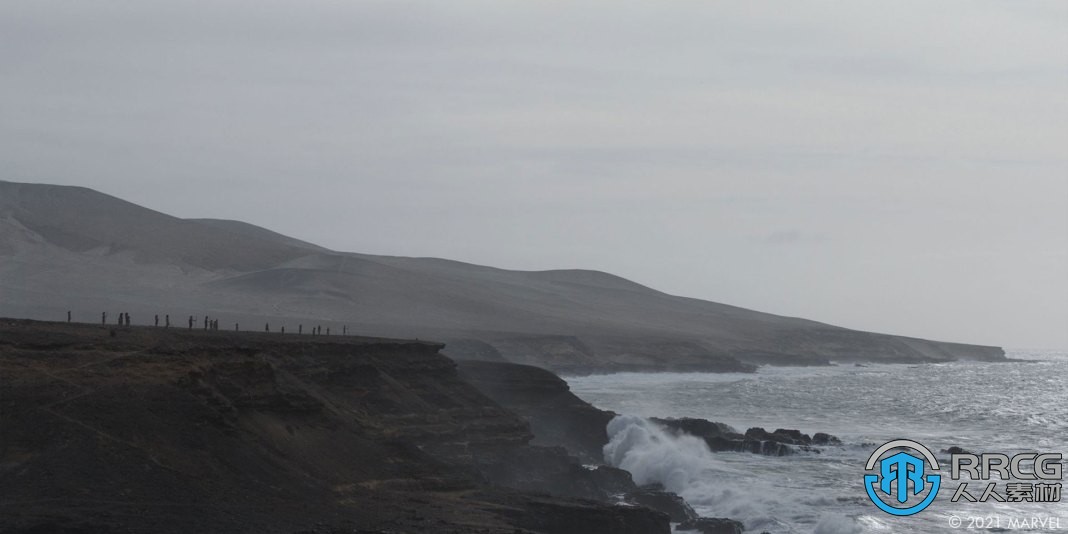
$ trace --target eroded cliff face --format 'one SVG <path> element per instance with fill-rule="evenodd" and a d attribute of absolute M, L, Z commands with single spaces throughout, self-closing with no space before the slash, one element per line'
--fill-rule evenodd
<path fill-rule="evenodd" d="M 534 443 L 552 446 L 563 446 L 572 454 L 587 463 L 595 464 L 604 462 L 603 446 L 608 442 L 606 426 L 616 414 L 596 408 L 574 395 L 565 381 L 549 371 L 532 366 L 498 362 L 462 360 L 458 362 L 461 377 L 498 403 L 524 418 L 529 424 L 535 436 Z"/>
<path fill-rule="evenodd" d="M 611 505 L 608 496 L 634 487 L 632 481 L 615 470 L 587 471 L 561 448 L 533 446 L 530 426 L 461 379 L 452 361 L 440 355 L 438 344 L 365 338 L 215 332 L 141 327 L 127 328 L 0 320 L 0 532 L 30 532 L 37 528 L 72 532 L 137 531 L 168 532 L 523 532 L 642 533 L 669 532 L 667 516 L 647 509 Z"/>

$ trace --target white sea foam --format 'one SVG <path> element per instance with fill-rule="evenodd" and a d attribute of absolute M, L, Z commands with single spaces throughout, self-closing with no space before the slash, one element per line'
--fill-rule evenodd
<path fill-rule="evenodd" d="M 841 514 L 830 513 L 822 515 L 812 534 L 860 534 L 865 530 L 854 519 Z"/>
<path fill-rule="evenodd" d="M 754 474 L 728 465 L 716 457 L 703 440 L 689 435 L 676 436 L 646 418 L 622 414 L 613 419 L 606 428 L 611 440 L 604 448 L 606 463 L 630 471 L 637 484 L 660 483 L 669 491 L 679 494 L 700 513 L 707 516 L 724 516 L 743 521 L 749 529 L 759 532 L 765 529 L 782 532 L 792 521 L 810 515 L 811 506 L 807 501 L 805 494 L 786 484 L 779 486 Z M 820 534 L 851 534 L 859 531 L 855 522 L 847 516 L 833 514 L 820 519 L 816 532 Z M 784 510 L 783 501 L 790 502 L 788 517 L 781 518 L 770 515 L 769 510 Z"/>
<path fill-rule="evenodd" d="M 623 415 L 612 419 L 607 428 L 611 440 L 604 448 L 605 458 L 610 465 L 630 471 L 637 484 L 661 483 L 669 490 L 680 494 L 689 489 L 700 479 L 711 474 L 715 467 L 715 458 L 702 439 L 687 435 L 676 437 L 669 434 L 657 425 L 642 417 Z"/>
<path fill-rule="evenodd" d="M 758 373 L 744 376 L 655 374 L 572 377 L 571 390 L 597 407 L 646 416 L 696 417 L 729 423 L 736 427 L 795 428 L 807 433 L 828 432 L 842 438 L 844 446 L 823 448 L 822 453 L 772 457 L 742 453 L 713 453 L 696 437 L 676 437 L 641 416 L 619 416 L 608 425 L 610 443 L 605 448 L 606 462 L 630 471 L 638 483 L 659 482 L 685 498 L 701 515 L 743 520 L 750 532 L 781 534 L 840 534 L 892 532 L 915 534 L 954 531 L 947 522 L 948 515 L 975 511 L 949 502 L 951 492 L 941 492 L 930 510 L 908 518 L 891 517 L 875 508 L 865 495 L 860 478 L 865 460 L 878 443 L 905 436 L 930 446 L 943 459 L 945 447 L 958 446 L 981 452 L 1065 451 L 1064 433 L 1068 431 L 1068 403 L 1063 402 L 1068 385 L 1068 353 L 1032 353 L 1011 355 L 1041 361 L 917 366 L 873 364 L 866 367 L 762 368 Z M 991 503 L 982 512 L 1010 516 L 1066 517 L 1065 504 Z"/>

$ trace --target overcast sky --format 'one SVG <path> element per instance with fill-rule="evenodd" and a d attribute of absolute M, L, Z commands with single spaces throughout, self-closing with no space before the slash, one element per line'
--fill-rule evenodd
<path fill-rule="evenodd" d="M 0 7 L 0 179 L 88 186 L 176 216 L 237 218 L 340 250 L 399 255 L 436 256 L 515 269 L 588 268 L 609 271 L 664 291 L 868 330 L 1017 347 L 1068 347 L 1068 1 L 694 2 L 368 2 L 356 1 L 228 2 L 6 0 Z"/>

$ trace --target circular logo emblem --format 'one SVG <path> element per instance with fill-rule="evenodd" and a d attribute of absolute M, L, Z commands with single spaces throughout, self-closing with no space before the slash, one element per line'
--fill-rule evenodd
<path fill-rule="evenodd" d="M 933 471 L 939 470 L 939 464 L 933 453 L 926 446 L 911 440 L 899 439 L 888 442 L 876 449 L 868 459 L 865 467 L 868 472 L 875 472 L 864 475 L 864 484 L 867 495 L 875 505 L 888 514 L 899 516 L 913 515 L 925 509 L 933 502 L 941 484 L 941 474 L 925 474 L 925 459 Z M 884 458 L 884 454 L 895 452 Z"/>

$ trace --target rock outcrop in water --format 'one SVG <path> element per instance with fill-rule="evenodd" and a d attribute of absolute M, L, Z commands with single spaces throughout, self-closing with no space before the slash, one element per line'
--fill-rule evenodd
<path fill-rule="evenodd" d="M 605 446 L 609 440 L 607 424 L 616 417 L 615 413 L 596 408 L 574 395 L 565 381 L 548 371 L 536 367 L 501 362 L 459 361 L 460 376 L 498 403 L 523 417 L 530 425 L 535 436 L 533 443 L 565 447 L 569 453 L 591 463 L 604 462 Z M 650 507 L 668 515 L 673 522 L 686 524 L 700 531 L 731 532 L 742 524 L 728 519 L 711 519 L 699 518 L 695 511 L 678 495 L 665 489 L 661 484 L 653 483 L 636 488 L 619 485 L 618 494 L 623 500 L 632 504 Z M 701 438 L 702 434 L 735 438 L 744 441 L 745 437 L 737 434 L 727 425 L 696 419 L 680 420 L 655 420 L 672 431 L 690 433 Z M 774 437 L 814 441 L 803 434 L 778 430 Z M 786 444 L 776 443 L 777 447 L 788 448 Z M 717 450 L 743 450 L 732 448 L 722 448 Z M 628 475 L 627 484 L 633 484 Z M 601 466 L 598 470 L 611 469 Z"/>
<path fill-rule="evenodd" d="M 74 325 L 0 319 L 0 463 L 0 532 L 366 532 L 644 534 L 669 532 L 668 516 L 644 507 L 613 505 L 611 495 L 636 489 L 628 474 L 613 468 L 585 469 L 561 448 L 532 445 L 531 426 L 463 381 L 437 344 L 410 341 L 153 328 Z"/>
<path fill-rule="evenodd" d="M 797 430 L 785 429 L 776 429 L 773 433 L 759 427 L 750 428 L 742 435 L 728 425 L 695 418 L 653 418 L 654 422 L 676 433 L 683 433 L 702 438 L 713 452 L 729 451 L 754 453 L 772 456 L 784 456 L 792 454 L 799 450 L 819 453 L 818 446 L 837 445 L 842 444 L 838 438 L 825 433 L 817 433 L 812 437 Z"/>
<path fill-rule="evenodd" d="M 498 362 L 460 361 L 458 365 L 462 377 L 497 402 L 518 414 L 528 421 L 535 436 L 534 443 L 566 447 L 571 454 L 595 462 L 603 461 L 604 449 L 609 439 L 606 426 L 617 414 L 595 408 L 573 394 L 565 381 L 545 370 L 529 366 Z M 818 453 L 821 447 L 842 445 L 839 439 L 827 433 L 805 434 L 797 430 L 779 429 L 770 432 L 758 427 L 750 428 L 743 434 L 726 424 L 695 418 L 652 418 L 651 422 L 670 434 L 694 436 L 702 440 L 714 452 L 743 452 L 779 456 L 795 454 L 798 450 Z M 680 523 L 678 531 L 692 531 L 706 533 L 741 533 L 744 529 L 740 522 L 724 518 L 701 518 L 677 495 L 664 489 L 661 484 L 650 484 L 625 493 L 623 497 L 626 501 L 654 508 L 669 515 L 673 522 Z"/>

